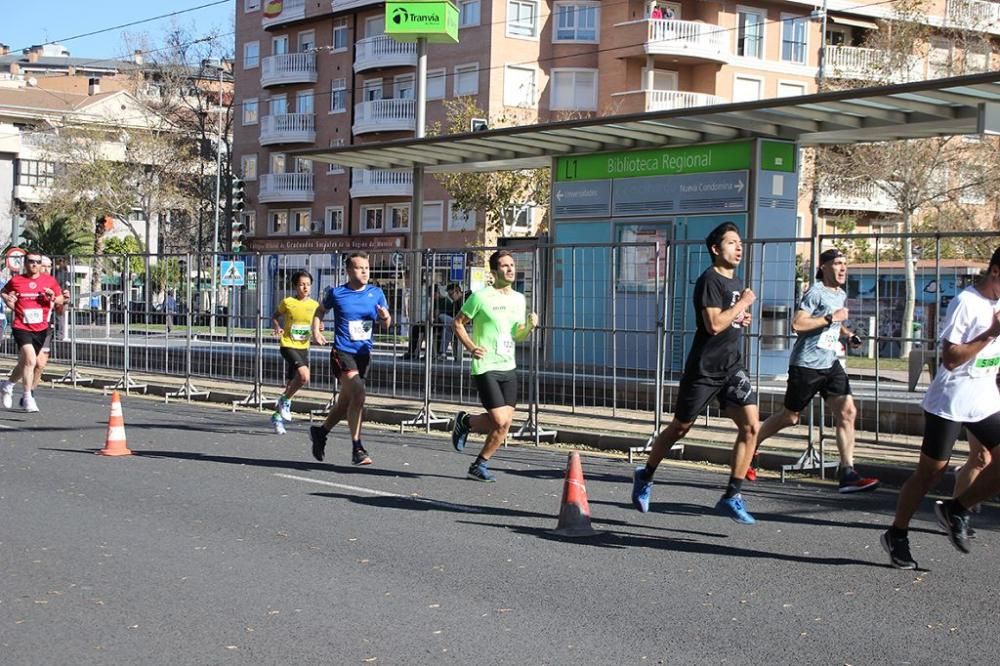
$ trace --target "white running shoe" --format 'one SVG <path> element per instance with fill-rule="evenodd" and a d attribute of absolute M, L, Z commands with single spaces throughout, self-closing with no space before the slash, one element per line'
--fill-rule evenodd
<path fill-rule="evenodd" d="M 5 409 L 11 409 L 13 404 L 12 398 L 14 385 L 11 381 L 4 381 L 0 386 L 0 402 Z"/>
<path fill-rule="evenodd" d="M 291 406 L 291 400 L 283 397 L 278 397 L 277 404 L 277 411 L 282 420 L 288 421 L 292 421 L 292 414 L 290 410 Z"/>
<path fill-rule="evenodd" d="M 271 423 L 276 434 L 279 435 L 286 435 L 286 430 L 283 421 L 278 415 L 273 415 L 271 419 Z"/>
<path fill-rule="evenodd" d="M 30 396 L 23 396 L 21 400 L 21 405 L 25 412 L 39 412 L 39 409 L 34 398 Z"/>

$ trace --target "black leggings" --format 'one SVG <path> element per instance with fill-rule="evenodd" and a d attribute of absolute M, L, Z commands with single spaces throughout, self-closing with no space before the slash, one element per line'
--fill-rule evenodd
<path fill-rule="evenodd" d="M 955 443 L 960 435 L 963 426 L 970 432 L 975 435 L 987 450 L 991 451 L 1000 445 L 1000 412 L 995 413 L 979 421 L 968 423 L 952 421 L 925 411 L 925 428 L 921 452 L 928 457 L 938 461 L 949 461 Z"/>

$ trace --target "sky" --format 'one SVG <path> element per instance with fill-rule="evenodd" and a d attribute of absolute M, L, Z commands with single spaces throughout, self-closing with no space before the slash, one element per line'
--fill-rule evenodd
<path fill-rule="evenodd" d="M 116 58 L 132 52 L 125 39 L 125 33 L 137 37 L 145 35 L 152 47 L 162 46 L 163 36 L 173 25 L 187 29 L 192 35 L 201 36 L 211 32 L 232 33 L 235 0 L 231 0 L 171 17 L 74 39 L 70 37 L 209 4 L 219 0 L 168 0 L 164 2 L 140 2 L 129 0 L 0 0 L 0 42 L 8 45 L 14 54 L 31 45 L 57 41 L 65 46 L 73 57 Z M 221 38 L 233 42 L 230 34 Z"/>

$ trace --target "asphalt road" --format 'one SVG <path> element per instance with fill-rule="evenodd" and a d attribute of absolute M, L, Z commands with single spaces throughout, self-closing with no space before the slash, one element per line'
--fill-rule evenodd
<path fill-rule="evenodd" d="M 726 477 L 713 470 L 672 465 L 660 471 L 650 514 L 640 515 L 629 505 L 630 467 L 621 460 L 584 456 L 587 491 L 598 537 L 572 541 L 553 536 L 567 453 L 529 448 L 502 449 L 494 461 L 497 484 L 483 484 L 463 478 L 472 454 L 455 454 L 445 438 L 370 429 L 365 440 L 376 464 L 352 468 L 342 426 L 333 433 L 326 464 L 310 459 L 304 420 L 293 422 L 286 437 L 271 435 L 264 415 L 127 398 L 123 404 L 131 456 L 110 459 L 92 454 L 104 444 L 109 399 L 94 392 L 46 388 L 37 395 L 43 413 L 0 412 L 0 656 L 3 664 L 721 664 L 995 664 L 999 535 L 995 507 L 976 517 L 979 536 L 970 555 L 959 555 L 935 527 L 928 502 L 911 530 L 915 557 L 927 571 L 891 570 L 877 540 L 896 502 L 891 491 L 841 498 L 828 485 L 757 482 L 744 494 L 759 524 L 743 527 L 711 511 Z"/>

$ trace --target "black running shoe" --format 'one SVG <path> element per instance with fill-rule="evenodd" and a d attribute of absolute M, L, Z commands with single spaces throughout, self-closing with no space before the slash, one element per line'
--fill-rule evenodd
<path fill-rule="evenodd" d="M 310 426 L 310 437 L 312 444 L 312 456 L 318 461 L 324 461 L 325 448 L 327 443 L 327 431 L 321 426 Z"/>
<path fill-rule="evenodd" d="M 904 536 L 896 538 L 893 538 L 888 530 L 881 535 L 881 543 L 883 548 L 890 557 L 890 562 L 892 566 L 898 569 L 912 570 L 917 568 L 917 564 L 910 553 L 908 537 Z"/>
<path fill-rule="evenodd" d="M 942 501 L 937 501 L 935 505 L 935 510 L 939 523 L 944 526 L 948 537 L 953 546 L 961 552 L 966 554 L 970 552 L 969 535 L 968 536 L 969 519 L 968 514 L 961 516 L 954 514 L 951 510 L 951 506 L 950 502 Z"/>
<path fill-rule="evenodd" d="M 372 464 L 372 460 L 365 449 L 362 447 L 352 449 L 352 464 L 357 466 L 368 465 Z"/>
<path fill-rule="evenodd" d="M 464 423 L 467 413 L 463 411 L 459 411 L 455 418 L 452 434 L 452 441 L 454 449 L 459 452 L 464 450 L 469 432 L 469 428 Z"/>

